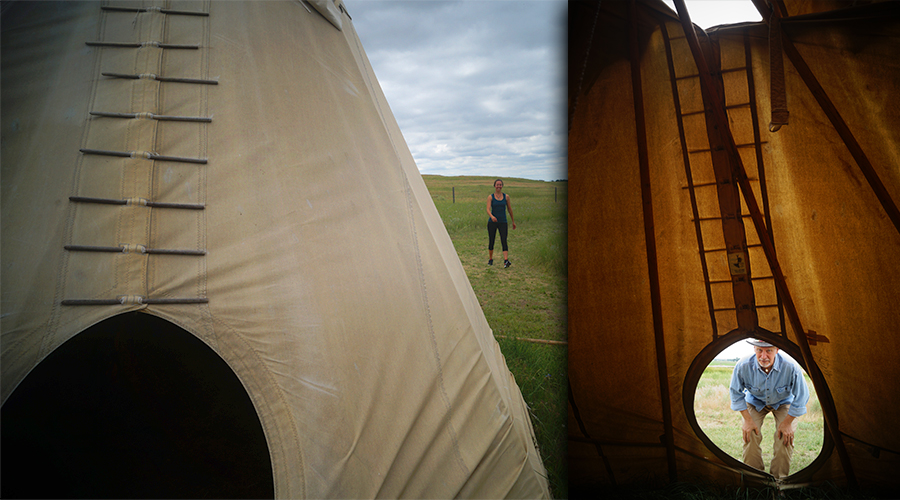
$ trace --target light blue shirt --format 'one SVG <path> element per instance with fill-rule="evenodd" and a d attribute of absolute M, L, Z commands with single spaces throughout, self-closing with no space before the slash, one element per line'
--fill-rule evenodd
<path fill-rule="evenodd" d="M 736 363 L 733 373 L 730 386 L 731 400 L 731 410 L 742 411 L 747 409 L 748 404 L 753 405 L 758 411 L 762 411 L 765 406 L 771 406 L 774 410 L 783 405 L 789 404 L 788 416 L 798 417 L 806 413 L 806 407 L 809 397 L 809 390 L 805 381 L 802 370 L 796 363 L 787 361 L 779 351 L 775 357 L 772 369 L 767 375 L 759 365 L 754 355 L 742 359 Z"/>

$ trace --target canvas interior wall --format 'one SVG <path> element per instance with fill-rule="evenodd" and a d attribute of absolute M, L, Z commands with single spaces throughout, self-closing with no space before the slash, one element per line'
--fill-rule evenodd
<path fill-rule="evenodd" d="M 571 2 L 569 12 L 569 176 L 572 193 L 569 209 L 569 301 L 569 476 L 572 489 L 684 480 L 729 484 L 778 485 L 770 475 L 724 459 L 695 432 L 684 403 L 692 365 L 715 344 L 755 336 L 768 338 L 798 353 L 820 376 L 813 378 L 835 445 L 819 462 L 788 478 L 783 485 L 830 483 L 896 489 L 900 458 L 900 436 L 891 416 L 900 398 L 900 365 L 894 362 L 900 311 L 893 305 L 900 296 L 900 218 L 896 208 L 900 195 L 900 107 L 894 97 L 900 77 L 900 20 L 897 1 L 857 4 L 778 1 L 787 11 L 780 24 L 788 122 L 770 132 L 778 90 L 772 91 L 771 29 L 766 23 L 745 23 L 687 37 L 681 18 L 660 1 L 640 0 L 633 2 Z M 769 11 L 772 2 L 756 2 Z"/>

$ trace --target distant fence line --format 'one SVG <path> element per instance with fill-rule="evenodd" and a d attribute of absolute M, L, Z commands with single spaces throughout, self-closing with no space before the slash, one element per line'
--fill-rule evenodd
<path fill-rule="evenodd" d="M 554 202 L 558 202 L 558 187 L 554 186 Z M 451 187 L 452 193 L 452 203 L 456 204 L 455 203 L 455 187 Z"/>

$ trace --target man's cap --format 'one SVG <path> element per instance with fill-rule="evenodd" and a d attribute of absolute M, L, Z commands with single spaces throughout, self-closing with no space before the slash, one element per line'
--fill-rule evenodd
<path fill-rule="evenodd" d="M 765 341 L 756 339 L 748 339 L 747 342 L 752 345 L 760 347 L 776 347 L 773 345 Z"/>

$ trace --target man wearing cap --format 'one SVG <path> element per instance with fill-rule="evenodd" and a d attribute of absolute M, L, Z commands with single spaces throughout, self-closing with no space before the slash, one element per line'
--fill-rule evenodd
<path fill-rule="evenodd" d="M 777 347 L 764 341 L 752 339 L 747 342 L 754 346 L 754 355 L 742 359 L 735 365 L 730 386 L 731 400 L 731 409 L 740 412 L 743 418 L 742 430 L 743 442 L 743 462 L 756 469 L 765 470 L 760 444 L 762 439 L 760 429 L 767 414 L 772 413 L 776 427 L 774 435 L 774 457 L 771 464 L 770 472 L 776 478 L 789 476 L 794 434 L 797 423 L 795 419 L 806 413 L 809 391 L 801 369 L 796 363 L 786 360 Z"/>

